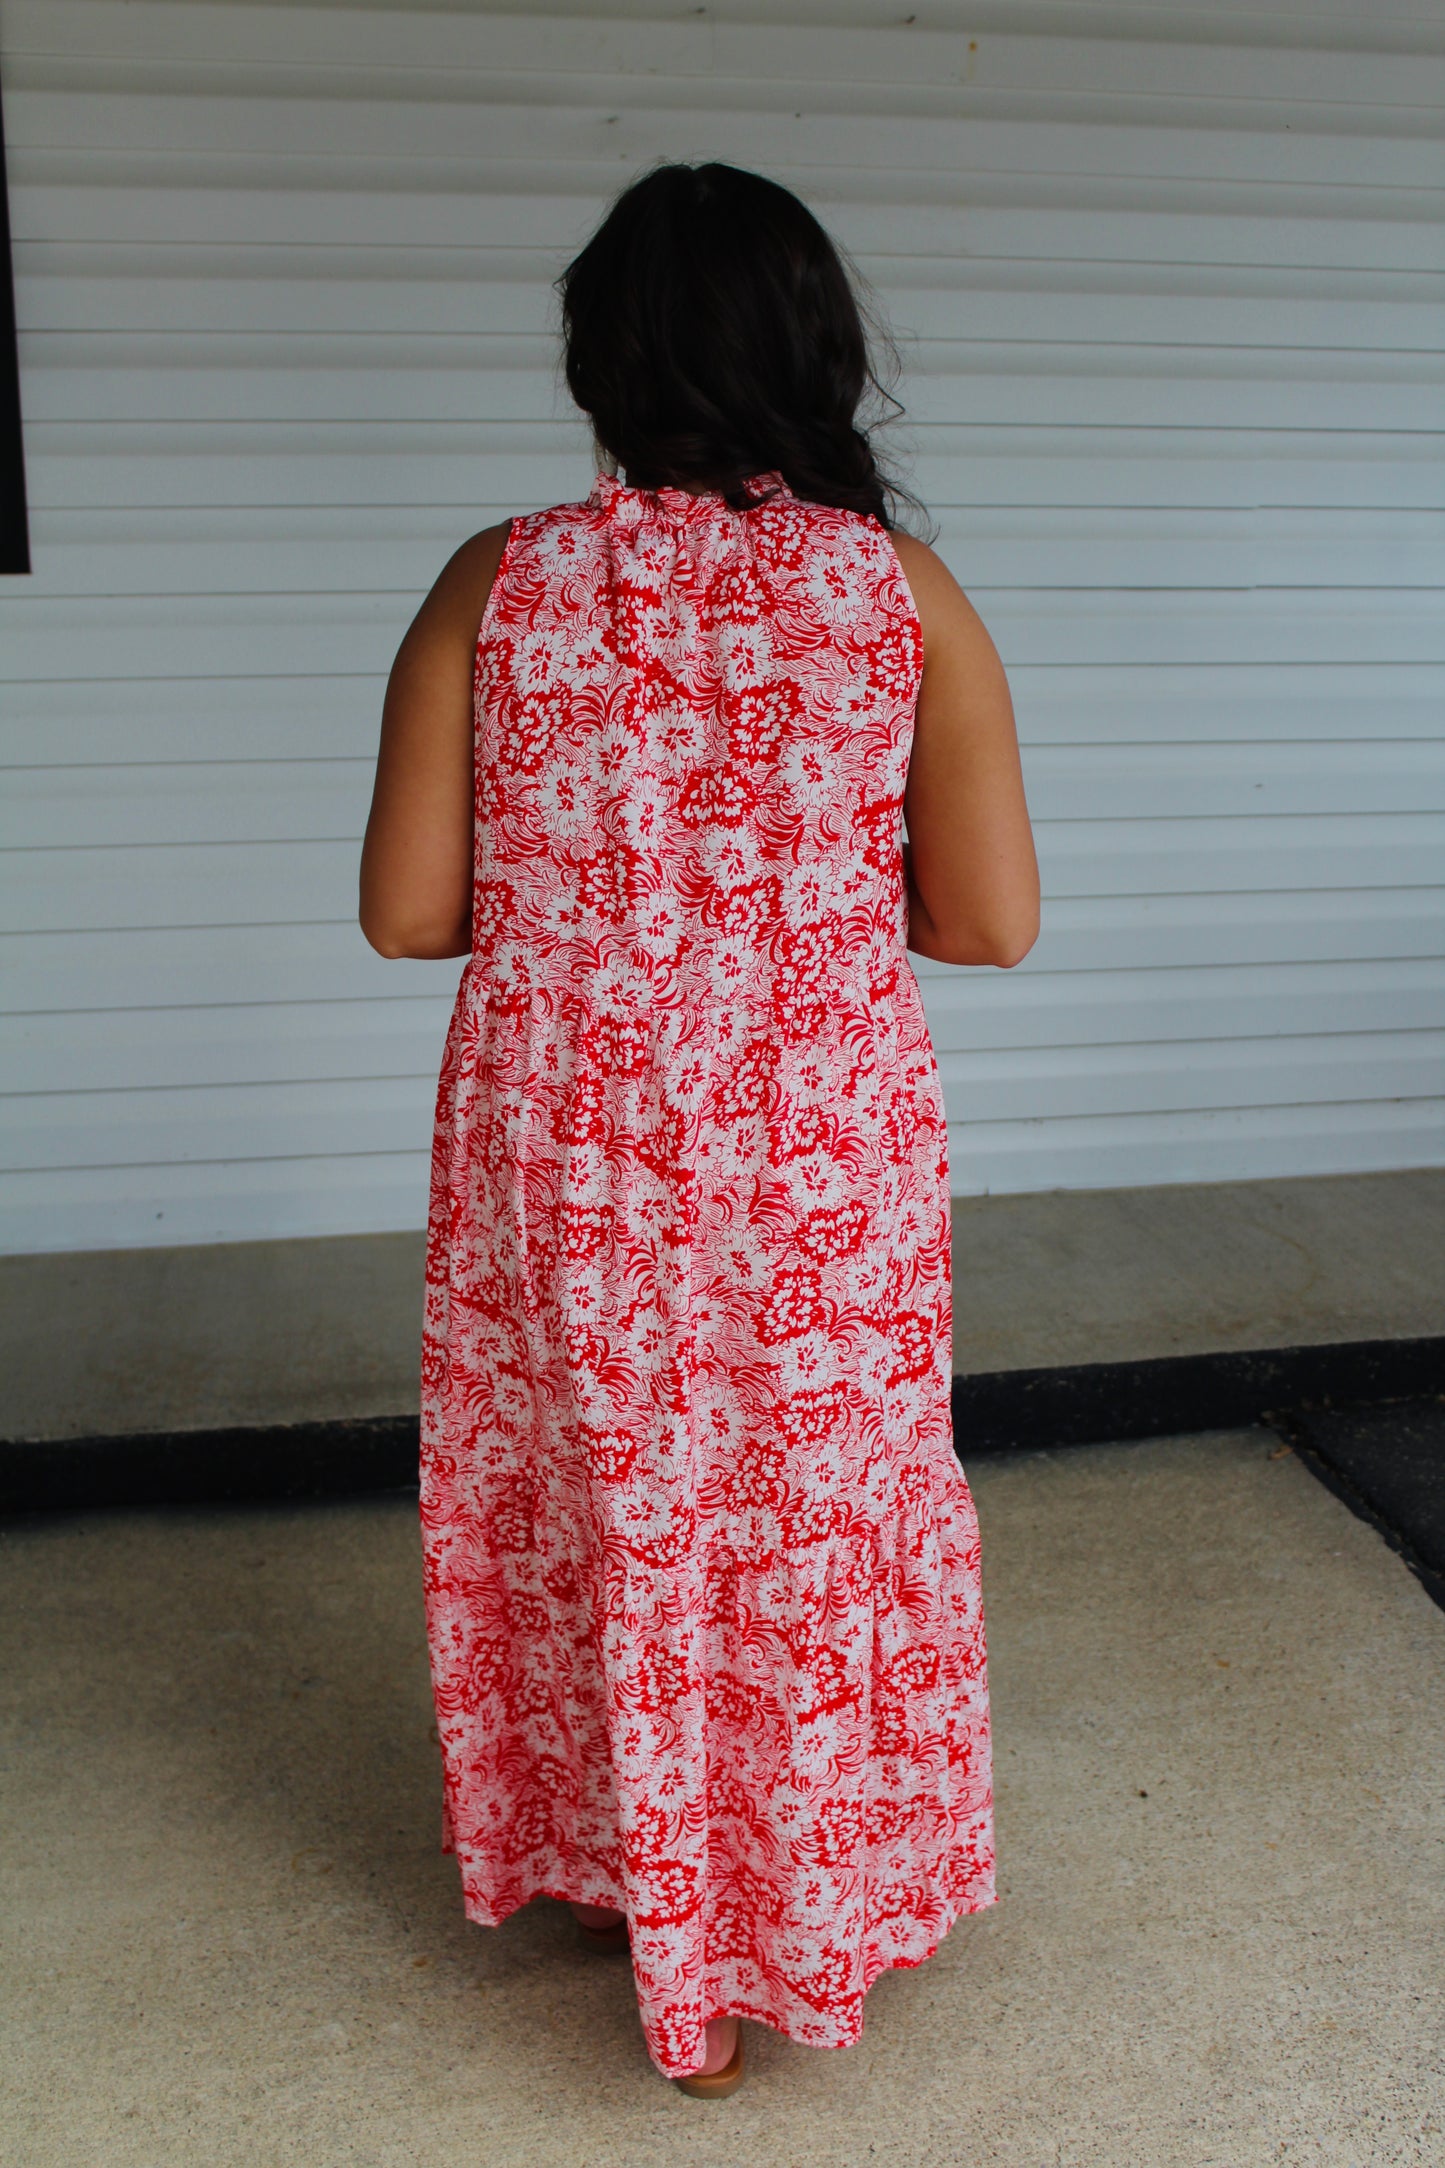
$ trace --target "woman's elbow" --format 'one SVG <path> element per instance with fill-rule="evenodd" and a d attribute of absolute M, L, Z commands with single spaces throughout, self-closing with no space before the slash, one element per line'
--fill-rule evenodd
<path fill-rule="evenodd" d="M 404 959 L 408 952 L 399 935 L 387 927 L 370 924 L 364 917 L 360 922 L 362 932 L 370 947 L 379 955 L 388 960 Z"/>
<path fill-rule="evenodd" d="M 1012 896 L 1000 900 L 1000 907 L 992 916 L 991 931 L 994 937 L 992 961 L 999 968 L 1012 969 L 1032 951 L 1039 937 L 1041 922 L 1041 892 L 1035 865 L 1032 879 L 1019 882 Z"/>
<path fill-rule="evenodd" d="M 967 927 L 932 926 L 932 939 L 914 944 L 927 956 L 934 956 L 938 962 L 959 965 L 990 965 L 1000 971 L 1010 971 L 1024 960 L 1038 938 L 1038 907 L 994 919 L 974 919 Z"/>
<path fill-rule="evenodd" d="M 993 952 L 987 960 L 998 968 L 1013 969 L 1034 949 L 1040 930 L 1037 914 L 1027 927 L 1022 926 L 1000 931 L 993 944 Z"/>
<path fill-rule="evenodd" d="M 1013 969 L 1024 960 L 1034 945 L 1033 941 L 1006 943 L 1001 940 L 968 944 L 943 960 L 959 966 L 983 966 L 1005 970 Z"/>
<path fill-rule="evenodd" d="M 360 929 L 375 953 L 388 960 L 433 960 L 465 955 L 470 951 L 470 925 L 419 920 L 406 921 L 365 909 L 359 916 Z"/>
<path fill-rule="evenodd" d="M 358 923 L 362 934 L 373 951 L 390 961 L 406 955 L 402 930 L 394 914 L 380 907 L 374 896 L 367 896 L 364 888 L 358 912 Z"/>

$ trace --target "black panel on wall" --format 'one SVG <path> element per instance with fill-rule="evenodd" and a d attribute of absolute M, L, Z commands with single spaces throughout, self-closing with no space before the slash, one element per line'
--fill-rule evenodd
<path fill-rule="evenodd" d="M 31 572 L 19 392 L 19 379 L 9 225 L 8 188 L 5 178 L 3 122 L 0 118 L 0 575 Z"/>

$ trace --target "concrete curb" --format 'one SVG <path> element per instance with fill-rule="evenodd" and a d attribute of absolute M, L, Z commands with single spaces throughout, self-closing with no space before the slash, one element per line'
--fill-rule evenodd
<path fill-rule="evenodd" d="M 1276 1412 L 1311 1404 L 1365 1402 L 1436 1392 L 1445 1387 L 1445 1336 L 1175 1357 L 954 1377 L 952 1398 L 955 1438 L 964 1461 L 984 1454 L 1244 1427 L 1267 1420 Z M 416 1416 L 187 1430 L 58 1441 L 0 1440 L 0 1513 L 323 1499 L 415 1488 L 419 1432 Z"/>
<path fill-rule="evenodd" d="M 1436 1392 L 1445 1387 L 1445 1337 L 1433 1336 L 1188 1355 L 954 1377 L 953 1429 L 961 1458 L 1024 1448 L 1116 1441 L 1244 1427 L 1269 1420 L 1279 1410 L 1324 1403 L 1361 1403 Z"/>

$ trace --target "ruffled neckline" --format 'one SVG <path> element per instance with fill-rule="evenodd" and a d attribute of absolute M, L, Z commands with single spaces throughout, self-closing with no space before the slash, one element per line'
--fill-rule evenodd
<path fill-rule="evenodd" d="M 714 520 L 720 515 L 731 518 L 744 516 L 728 506 L 719 491 L 694 493 L 677 486 L 665 485 L 654 490 L 627 485 L 617 476 L 599 472 L 587 502 L 592 508 L 683 521 Z M 743 486 L 754 500 L 792 499 L 792 493 L 780 472 L 772 471 L 749 477 Z"/>

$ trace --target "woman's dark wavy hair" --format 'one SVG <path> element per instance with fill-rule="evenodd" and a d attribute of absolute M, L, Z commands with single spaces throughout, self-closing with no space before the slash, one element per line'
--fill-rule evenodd
<path fill-rule="evenodd" d="M 799 498 L 873 515 L 891 529 L 898 506 L 914 500 L 881 470 L 859 415 L 869 400 L 903 411 L 875 374 L 863 312 L 839 250 L 803 202 L 775 182 L 725 163 L 667 163 L 650 170 L 618 196 L 597 232 L 556 281 L 561 296 L 566 382 L 604 452 L 613 455 L 631 487 L 717 490 L 737 510 L 751 502 L 743 484 L 761 473 L 779 471 Z M 897 364 L 891 345 L 875 326 L 874 335 Z"/>

